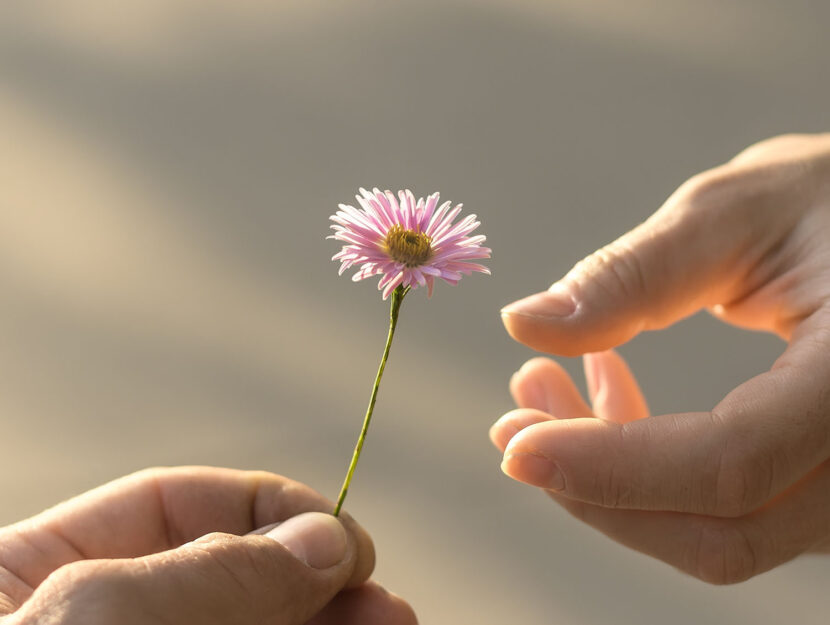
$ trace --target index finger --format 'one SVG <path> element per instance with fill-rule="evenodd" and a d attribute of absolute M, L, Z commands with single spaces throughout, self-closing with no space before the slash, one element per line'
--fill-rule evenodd
<path fill-rule="evenodd" d="M 791 156 L 777 160 L 775 166 L 739 161 L 723 165 L 689 179 L 646 221 L 576 264 L 562 279 L 543 292 L 537 293 L 506 306 L 502 311 L 503 323 L 512 337 L 536 350 L 567 356 L 603 351 L 621 345 L 644 330 L 662 329 L 704 308 L 738 302 L 752 293 L 753 284 L 747 280 L 748 270 L 777 249 L 816 200 L 816 185 L 806 183 L 803 156 Z M 789 338 L 797 311 L 788 308 L 792 302 L 781 302 L 773 313 L 754 317 L 751 325 Z"/>
<path fill-rule="evenodd" d="M 284 477 L 265 472 L 236 470 L 208 467 L 150 468 L 111 482 L 52 508 L 36 516 L 2 530 L 4 549 L 0 550 L 0 565 L 13 572 L 30 586 L 35 586 L 60 566 L 79 559 L 132 558 L 171 549 L 211 532 L 222 532 L 241 535 L 268 524 L 282 521 L 307 511 L 331 512 L 333 504 L 309 487 Z M 374 565 L 374 550 L 368 534 L 345 513 L 340 519 L 356 538 L 360 555 L 352 583 L 357 584 L 367 579 Z"/>

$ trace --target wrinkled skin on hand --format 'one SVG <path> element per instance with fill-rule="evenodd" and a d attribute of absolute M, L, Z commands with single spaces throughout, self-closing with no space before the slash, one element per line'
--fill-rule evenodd
<path fill-rule="evenodd" d="M 281 625 L 416 624 L 415 616 L 407 604 L 368 579 L 374 566 L 374 549 L 369 535 L 346 514 L 339 522 L 329 515 L 333 504 L 304 485 L 273 474 L 202 467 L 145 470 L 89 492 L 27 520 L 0 530 L 0 616 L 1 625 L 189 625 L 198 624 Z M 293 555 L 302 544 L 263 535 L 274 523 L 286 528 L 294 517 L 305 519 L 306 527 L 315 527 L 316 553 L 304 552 L 305 561 Z"/>
<path fill-rule="evenodd" d="M 550 289 L 509 305 L 502 313 L 508 333 L 536 350 L 570 356 L 584 354 L 592 407 L 582 400 L 566 373 L 549 359 L 531 359 L 511 380 L 511 390 L 519 408 L 502 417 L 490 430 L 493 443 L 504 452 L 503 471 L 517 480 L 543 488 L 570 513 L 619 542 L 664 561 L 709 583 L 737 583 L 808 552 L 827 552 L 830 548 L 830 193 L 830 134 L 781 136 L 752 146 L 727 163 L 689 179 L 649 220 L 583 260 Z M 650 416 L 635 379 L 617 354 L 609 350 L 643 331 L 663 328 L 703 308 L 730 324 L 775 333 L 789 345 L 768 371 L 740 385 L 708 412 Z"/>

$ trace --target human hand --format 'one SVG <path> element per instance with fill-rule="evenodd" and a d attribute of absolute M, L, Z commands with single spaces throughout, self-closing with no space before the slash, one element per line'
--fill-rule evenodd
<path fill-rule="evenodd" d="M 572 514 L 621 543 L 665 561 L 705 581 L 718 584 L 740 582 L 809 551 L 830 551 L 830 180 L 830 134 L 781 136 L 752 146 L 726 164 L 690 179 L 646 222 L 576 265 L 564 278 L 549 289 L 509 305 L 502 312 L 507 330 L 515 339 L 541 351 L 569 356 L 608 350 L 643 331 L 663 328 L 703 308 L 734 325 L 773 332 L 790 343 L 770 370 L 738 386 L 710 411 L 648 417 L 642 395 L 624 363 L 613 353 L 591 354 L 585 362 L 595 410 L 588 409 L 562 369 L 547 359 L 530 360 L 514 377 L 510 385 L 520 409 L 503 416 L 491 430 L 491 438 L 504 452 L 503 469 L 511 478 L 544 488 Z"/>
<path fill-rule="evenodd" d="M 409 605 L 367 580 L 374 566 L 374 549 L 369 535 L 346 514 L 337 519 L 326 513 L 333 505 L 304 485 L 273 474 L 202 467 L 145 470 L 110 483 L 0 531 L 0 616 L 1 625 L 148 625 L 152 624 L 179 625 L 292 625 L 308 624 L 414 625 L 417 621 Z"/>

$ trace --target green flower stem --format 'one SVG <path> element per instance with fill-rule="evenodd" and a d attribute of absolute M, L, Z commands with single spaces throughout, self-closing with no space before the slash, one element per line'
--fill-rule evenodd
<path fill-rule="evenodd" d="M 399 286 L 392 293 L 390 316 L 390 324 L 386 344 L 372 390 L 369 403 L 360 434 L 357 441 L 351 461 L 333 513 L 336 518 L 339 514 L 345 499 L 358 462 L 371 420 L 376 401 L 381 380 L 385 369 L 396 328 L 400 309 L 403 299 L 410 289 Z"/>

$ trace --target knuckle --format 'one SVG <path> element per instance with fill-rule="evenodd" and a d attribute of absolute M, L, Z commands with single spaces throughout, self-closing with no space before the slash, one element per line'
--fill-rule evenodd
<path fill-rule="evenodd" d="M 132 477 L 140 481 L 154 481 L 176 470 L 170 467 L 158 466 L 154 466 L 141 469 L 133 473 L 131 477 Z"/>
<path fill-rule="evenodd" d="M 594 494 L 593 501 L 606 508 L 634 508 L 642 503 L 641 488 L 632 477 L 628 471 L 621 471 L 613 458 L 609 456 L 610 461 L 594 474 Z M 626 447 L 627 428 L 622 426 L 616 429 L 617 445 L 620 449 Z"/>
<path fill-rule="evenodd" d="M 715 495 L 712 501 L 712 514 L 723 517 L 738 517 L 753 511 L 768 500 L 772 494 L 772 487 L 774 472 L 774 463 L 764 450 L 754 449 L 747 443 L 739 447 L 727 446 L 722 455 L 716 477 Z"/>
<path fill-rule="evenodd" d="M 52 593 L 73 610 L 93 610 L 96 615 L 108 614 L 110 610 L 129 603 L 129 598 L 133 595 L 134 589 L 131 576 L 117 561 L 97 560 L 89 560 L 75 562 L 59 568 L 49 576 L 44 584 L 47 593 Z"/>
<path fill-rule="evenodd" d="M 61 623 L 83 623 L 87 625 L 106 625 L 123 622 L 126 613 L 135 611 L 142 606 L 138 599 L 134 579 L 121 561 L 95 560 L 68 563 L 54 571 L 36 589 L 32 595 L 22 606 L 19 613 L 21 623 L 55 622 L 56 614 Z"/>
<path fill-rule="evenodd" d="M 809 133 L 792 132 L 787 132 L 773 137 L 767 140 L 771 142 L 780 141 L 804 141 L 813 140 L 816 135 Z"/>
<path fill-rule="evenodd" d="M 716 495 L 714 499 L 712 513 L 722 517 L 738 517 L 749 511 L 751 498 L 750 494 L 751 490 L 749 482 L 750 478 L 745 471 L 739 468 L 721 469 L 717 477 Z"/>
<path fill-rule="evenodd" d="M 765 139 L 749 146 L 736 155 L 731 162 L 739 162 L 758 158 L 807 145 L 816 140 L 817 135 L 813 135 L 800 133 L 786 133 Z"/>
<path fill-rule="evenodd" d="M 93 588 L 103 583 L 109 579 L 112 568 L 107 561 L 87 560 L 81 560 L 63 566 L 56 570 L 49 578 L 50 582 L 55 583 L 59 583 L 67 587 L 76 588 Z"/>
<path fill-rule="evenodd" d="M 246 544 L 246 548 L 241 548 L 241 537 L 220 532 L 213 532 L 202 537 L 192 543 L 192 548 L 197 554 L 194 561 L 203 571 L 209 572 L 212 577 L 224 580 L 225 584 L 229 583 L 245 592 L 255 578 L 272 577 L 279 568 L 280 563 L 273 550 L 268 548 L 271 544 L 270 539 L 263 537 L 252 537 Z"/>
<path fill-rule="evenodd" d="M 775 136 L 757 143 L 756 146 L 772 149 L 772 148 L 779 149 L 777 148 L 807 143 L 815 140 L 816 135 L 805 133 L 790 132 Z"/>
<path fill-rule="evenodd" d="M 598 475 L 595 481 L 595 486 L 596 500 L 602 507 L 611 508 L 618 508 L 623 506 L 625 501 L 630 498 L 630 490 L 622 485 L 615 475 L 613 465 L 611 465 L 604 475 Z"/>
<path fill-rule="evenodd" d="M 745 162 L 727 164 L 698 174 L 687 180 L 678 190 L 670 203 L 672 210 L 676 210 L 689 226 L 709 232 L 716 228 L 725 229 L 747 228 L 747 220 L 762 220 L 780 218 L 780 205 L 782 188 L 790 188 L 793 178 L 801 167 L 800 161 L 789 160 L 757 163 Z"/>
<path fill-rule="evenodd" d="M 220 548 L 224 546 L 229 546 L 233 541 L 238 539 L 238 536 L 228 533 L 216 531 L 201 536 L 191 543 L 196 546 L 209 546 Z"/>
<path fill-rule="evenodd" d="M 742 516 L 754 508 L 755 498 L 752 485 L 753 478 L 742 467 L 734 467 L 729 469 L 723 469 L 718 473 L 716 490 L 711 512 L 718 516 L 732 518 Z"/>
<path fill-rule="evenodd" d="M 643 295 L 646 291 L 646 283 L 645 274 L 642 263 L 634 249 L 627 244 L 624 239 L 620 239 L 593 253 L 576 265 L 574 272 L 577 276 L 590 277 L 590 281 L 595 284 L 614 297 L 637 297 Z M 579 280 L 583 282 L 588 280 Z"/>
<path fill-rule="evenodd" d="M 151 485 L 155 488 L 159 488 L 167 481 L 179 472 L 180 468 L 160 466 L 154 466 L 141 469 L 120 479 L 143 486 Z"/>
<path fill-rule="evenodd" d="M 727 585 L 742 582 L 758 573 L 756 548 L 749 536 L 739 525 L 733 522 L 703 523 L 700 528 L 695 552 L 690 572 L 703 581 L 715 585 Z"/>
<path fill-rule="evenodd" d="M 241 622 L 264 622 L 262 597 L 257 594 L 262 588 L 261 579 L 275 579 L 275 567 L 269 561 L 264 549 L 256 549 L 257 542 L 252 541 L 251 548 L 242 549 L 236 548 L 239 537 L 217 532 L 201 537 L 188 546 L 187 567 L 176 566 L 170 567 L 171 581 L 182 587 L 187 587 L 189 579 L 198 579 L 198 602 L 194 605 L 200 612 L 209 613 L 225 622 L 231 615 L 226 612 L 232 603 L 234 611 L 233 615 Z M 233 598 L 230 605 L 228 598 Z"/>
<path fill-rule="evenodd" d="M 740 169 L 723 166 L 706 171 L 689 178 L 678 190 L 678 194 L 687 208 L 689 213 L 696 214 L 704 213 L 710 210 L 716 210 L 731 202 L 735 197 L 745 190 L 744 177 Z"/>

